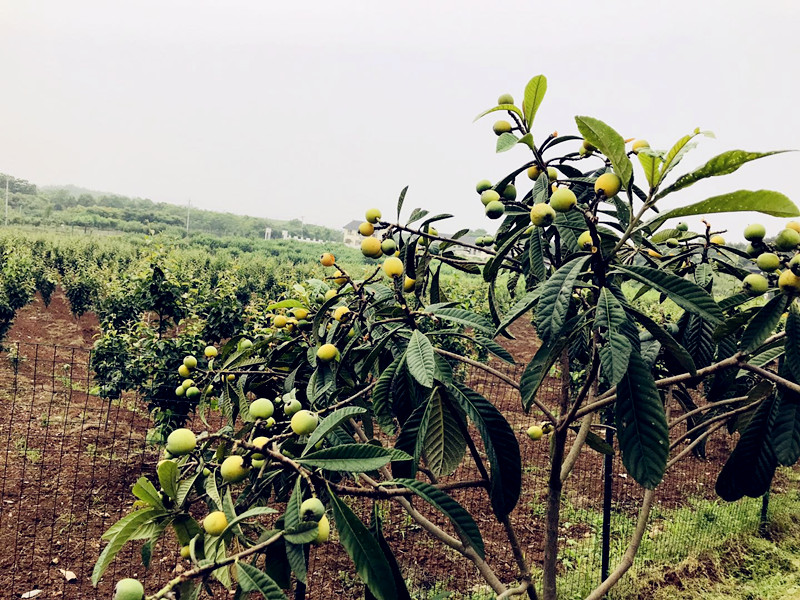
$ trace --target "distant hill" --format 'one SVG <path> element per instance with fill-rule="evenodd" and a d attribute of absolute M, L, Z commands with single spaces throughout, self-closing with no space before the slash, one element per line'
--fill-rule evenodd
<path fill-rule="evenodd" d="M 96 191 L 73 185 L 47 186 L 39 187 L 25 180 L 0 174 L 0 210 L 4 197 L 6 177 L 9 182 L 9 224 L 41 226 L 73 226 L 130 232 L 146 233 L 150 231 L 180 235 L 186 230 L 186 207 L 142 198 L 132 198 L 111 193 Z M 284 230 L 291 236 L 331 241 L 342 241 L 342 230 L 302 223 L 299 219 L 285 221 L 191 208 L 189 222 L 190 231 L 222 236 L 264 237 L 266 229 L 271 229 L 271 238 L 280 238 Z M 4 214 L 0 211 L 0 224 Z"/>

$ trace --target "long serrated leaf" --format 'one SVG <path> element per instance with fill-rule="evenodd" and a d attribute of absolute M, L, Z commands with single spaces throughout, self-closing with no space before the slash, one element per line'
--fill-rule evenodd
<path fill-rule="evenodd" d="M 237 578 L 241 592 L 257 592 L 263 595 L 265 600 L 286 600 L 286 597 L 278 585 L 265 573 L 255 567 L 244 561 L 236 561 Z"/>
<path fill-rule="evenodd" d="M 485 398 L 473 390 L 458 382 L 454 382 L 449 389 L 452 399 L 459 404 L 466 414 L 472 420 L 481 436 L 490 465 L 490 494 L 493 510 L 497 516 L 501 518 L 509 514 L 517 504 L 521 488 L 521 459 L 518 441 L 509 424 L 500 412 Z"/>
<path fill-rule="evenodd" d="M 364 472 L 378 469 L 386 465 L 392 460 L 399 460 L 392 450 L 368 444 L 345 444 L 327 448 L 308 454 L 296 461 L 303 466 L 320 468 L 332 471 L 357 472 Z M 411 460 L 410 455 L 406 459 Z"/>
<path fill-rule="evenodd" d="M 410 338 L 406 351 L 406 366 L 409 372 L 414 378 L 418 382 L 424 387 L 429 388 L 433 386 L 435 365 L 434 352 L 433 346 L 425 335 L 420 330 L 415 330 Z"/>
<path fill-rule="evenodd" d="M 710 159 L 707 163 L 698 169 L 680 177 L 673 184 L 666 188 L 656 196 L 657 200 L 673 192 L 690 186 L 701 179 L 729 174 L 734 172 L 745 163 L 761 158 L 786 152 L 786 150 L 761 153 L 762 152 L 749 152 L 741 150 L 730 150 Z"/>
<path fill-rule="evenodd" d="M 164 508 L 162 500 L 155 487 L 146 477 L 142 476 L 137 480 L 132 489 L 132 493 L 140 500 L 153 507 Z"/>
<path fill-rule="evenodd" d="M 704 135 L 707 137 L 714 137 L 712 132 L 706 131 L 701 131 L 698 129 L 691 134 L 686 135 L 679 139 L 665 155 L 659 179 L 659 185 L 665 178 L 680 161 L 687 152 L 694 148 L 696 144 L 691 143 L 692 139 L 698 135 Z"/>
<path fill-rule="evenodd" d="M 106 540 L 112 540 L 120 531 L 126 527 L 129 522 L 138 519 L 138 515 L 144 511 L 148 511 L 152 508 L 157 508 L 162 511 L 162 507 L 150 507 L 146 508 L 143 508 L 128 514 L 122 517 L 112 525 L 102 534 L 101 539 Z"/>
<path fill-rule="evenodd" d="M 397 596 L 397 600 L 412 600 L 407 588 L 404 576 L 395 557 L 391 547 L 383 535 L 382 531 L 380 513 L 380 506 L 378 502 L 373 502 L 373 506 L 370 523 L 370 532 L 374 536 L 386 559 L 390 567 L 393 578 L 393 583 L 396 589 Z M 367 587 L 365 590 L 364 600 L 376 600 Z"/>
<path fill-rule="evenodd" d="M 412 491 L 447 517 L 454 526 L 462 532 L 482 559 L 485 555 L 484 543 L 478 527 L 471 515 L 461 505 L 445 492 L 424 481 L 402 478 L 393 480 L 383 485 L 397 484 Z"/>
<path fill-rule="evenodd" d="M 630 266 L 616 265 L 616 269 L 653 288 L 665 294 L 674 302 L 683 309 L 701 316 L 716 325 L 722 318 L 722 313 L 712 296 L 698 285 L 686 279 L 658 269 L 648 267 L 631 265 Z"/>
<path fill-rule="evenodd" d="M 786 323 L 786 335 L 784 343 L 785 347 L 786 365 L 793 378 L 794 381 L 800 381 L 800 305 L 796 302 L 792 302 L 789 307 L 788 315 Z"/>
<path fill-rule="evenodd" d="M 627 188 L 633 174 L 632 164 L 627 156 L 623 137 L 611 127 L 601 121 L 591 117 L 583 116 L 576 116 L 575 120 L 581 134 L 585 140 L 600 150 L 610 160 L 615 173 L 622 179 L 623 186 Z"/>
<path fill-rule="evenodd" d="M 624 465 L 633 478 L 645 488 L 654 489 L 662 479 L 667 463 L 669 441 L 667 424 L 663 406 L 651 372 L 638 352 L 634 351 L 630 354 L 628 371 L 617 386 L 616 418 L 618 431 L 618 437 Z"/>
<path fill-rule="evenodd" d="M 292 493 L 287 503 L 284 515 L 284 527 L 290 529 L 298 526 L 301 522 L 300 513 L 300 507 L 303 500 L 302 489 L 302 478 L 298 476 L 296 478 Z M 292 571 L 297 579 L 304 584 L 306 583 L 307 573 L 306 557 L 303 546 L 285 541 L 285 550 L 287 559 Z"/>
<path fill-rule="evenodd" d="M 399 222 L 405 197 L 408 190 L 408 186 L 405 186 L 401 191 L 397 203 L 397 218 Z"/>
<path fill-rule="evenodd" d="M 524 116 L 522 112 L 519 108 L 512 104 L 501 104 L 486 110 L 482 112 L 474 118 L 473 123 L 486 115 L 498 111 L 508 111 L 513 112 L 518 115 L 522 119 L 524 119 Z"/>
<path fill-rule="evenodd" d="M 490 336 L 494 336 L 494 328 L 491 323 L 485 317 L 468 310 L 456 308 L 439 308 L 433 309 L 429 307 L 424 311 L 442 319 L 468 327 Z"/>
<path fill-rule="evenodd" d="M 177 493 L 177 482 L 179 469 L 176 463 L 172 460 L 163 460 L 158 465 L 157 470 L 157 474 L 161 487 L 170 499 L 175 500 Z"/>
<path fill-rule="evenodd" d="M 367 413 L 366 409 L 359 407 L 344 407 L 337 410 L 321 421 L 310 437 L 301 456 L 305 456 L 311 449 L 330 432 L 344 422 L 355 416 Z"/>
<path fill-rule="evenodd" d="M 578 277 L 585 267 L 591 257 L 583 256 L 563 265 L 542 285 L 540 297 L 536 307 L 535 316 L 536 327 L 540 338 L 544 343 L 548 343 L 554 338 L 560 335 L 564 324 L 571 299 L 573 288 Z"/>
<path fill-rule="evenodd" d="M 776 412 L 776 416 L 772 434 L 772 446 L 778 463 L 783 466 L 793 466 L 800 458 L 800 394 L 788 389 L 780 387 L 778 391 L 779 397 L 779 402 Z"/>
<path fill-rule="evenodd" d="M 456 416 L 451 413 L 442 395 L 441 388 L 437 388 L 440 392 L 431 394 L 423 420 L 425 424 L 422 448 L 427 466 L 436 477 L 451 474 L 460 464 L 466 449 L 466 442 L 456 419 L 461 419 L 461 415 Z"/>
<path fill-rule="evenodd" d="M 372 393 L 372 402 L 373 412 L 380 427 L 383 431 L 391 435 L 395 434 L 395 425 L 392 410 L 391 396 L 392 384 L 403 358 L 398 356 L 381 374 Z"/>
<path fill-rule="evenodd" d="M 600 345 L 599 353 L 602 369 L 611 386 L 615 386 L 622 378 L 626 372 L 629 358 L 632 348 L 631 342 L 622 331 L 628 318 L 622 305 L 607 287 L 600 289 L 597 305 L 593 330 L 602 330 L 602 334 L 608 343 Z"/>
<path fill-rule="evenodd" d="M 717 196 L 692 204 L 674 209 L 662 214 L 645 225 L 649 231 L 656 231 L 666 220 L 679 217 L 720 213 L 751 211 L 782 218 L 787 218 L 800 216 L 800 212 L 792 201 L 785 195 L 775 191 L 767 190 L 741 190 Z"/>
<path fill-rule="evenodd" d="M 124 526 L 118 529 L 115 535 L 102 551 L 93 569 L 91 579 L 92 585 L 96 586 L 105 571 L 117 554 L 130 539 L 140 527 L 152 519 L 164 514 L 162 510 L 155 508 L 149 508 L 134 512 L 126 518 Z"/>
<path fill-rule="evenodd" d="M 503 331 L 516 320 L 533 308 L 538 301 L 541 291 L 540 286 L 528 292 L 513 305 L 506 314 L 497 328 L 494 334 L 495 337 Z"/>
<path fill-rule="evenodd" d="M 644 171 L 646 179 L 651 188 L 654 188 L 658 183 L 660 179 L 660 167 L 662 163 L 662 158 L 654 153 L 647 152 L 645 148 L 639 151 L 638 156 L 639 161 Z"/>
<path fill-rule="evenodd" d="M 498 138 L 496 144 L 496 153 L 500 153 L 505 152 L 517 145 L 520 140 L 517 136 L 513 134 L 508 132 L 503 132 Z"/>
<path fill-rule="evenodd" d="M 773 332 L 777 326 L 786 307 L 787 303 L 787 297 L 781 294 L 774 297 L 765 305 L 761 309 L 752 319 L 743 332 L 740 344 L 741 351 L 748 354 L 757 349 Z"/>
<path fill-rule="evenodd" d="M 527 84 L 524 92 L 523 107 L 525 123 L 529 129 L 531 128 L 538 110 L 543 100 L 547 90 L 547 78 L 543 75 L 536 75 Z"/>
<path fill-rule="evenodd" d="M 544 253 L 545 243 L 542 236 L 541 228 L 535 227 L 529 236 L 528 253 L 528 259 L 530 270 L 537 282 L 543 282 L 546 278 L 547 273 L 544 258 Z"/>
<path fill-rule="evenodd" d="M 632 307 L 626 307 L 627 312 L 670 352 L 671 356 L 688 372 L 694 375 L 696 372 L 696 366 L 689 352 L 679 344 L 677 340 L 667 331 L 662 327 L 656 323 L 645 314 Z"/>
<path fill-rule="evenodd" d="M 515 365 L 516 363 L 511 353 L 498 343 L 490 338 L 476 335 L 474 339 L 475 342 L 502 360 L 510 364 Z"/>
<path fill-rule="evenodd" d="M 222 510 L 223 505 L 221 497 L 218 490 L 214 473 L 213 473 L 204 479 L 204 488 L 209 497 L 212 501 L 217 510 Z"/>
<path fill-rule="evenodd" d="M 355 565 L 358 574 L 374 596 L 379 600 L 395 600 L 397 596 L 391 569 L 380 547 L 375 539 L 364 525 L 348 506 L 343 502 L 329 489 L 330 500 L 340 541 Z"/>

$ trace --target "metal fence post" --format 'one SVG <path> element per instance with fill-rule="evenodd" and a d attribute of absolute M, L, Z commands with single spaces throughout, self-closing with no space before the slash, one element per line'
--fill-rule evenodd
<path fill-rule="evenodd" d="M 603 496 L 603 516 L 601 540 L 601 582 L 608 578 L 610 562 L 610 543 L 611 521 L 612 494 L 613 488 L 613 460 L 614 456 L 611 454 L 604 455 L 603 472 L 604 487 Z M 611 425 L 613 418 L 613 412 L 610 408 L 605 411 L 603 420 L 607 426 L 605 432 L 605 441 L 613 447 L 613 432 Z"/>

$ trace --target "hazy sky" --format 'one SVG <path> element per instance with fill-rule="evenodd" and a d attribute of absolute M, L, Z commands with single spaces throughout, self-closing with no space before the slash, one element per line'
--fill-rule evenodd
<path fill-rule="evenodd" d="M 459 219 L 443 229 L 497 225 L 485 219 L 473 184 L 484 177 L 495 180 L 529 157 L 521 148 L 495 156 L 491 116 L 473 125 L 472 118 L 507 91 L 521 102 L 522 90 L 531 75 L 546 74 L 550 87 L 534 127 L 538 140 L 552 131 L 575 133 L 574 114 L 591 115 L 606 121 L 626 137 L 642 137 L 661 149 L 698 126 L 717 134 L 684 160 L 684 169 L 727 149 L 763 150 L 800 147 L 798 0 L 550 1 L 405 0 L 401 2 L 308 0 L 238 0 L 220 1 L 0 0 L 0 170 L 39 184 L 71 184 L 156 200 L 282 219 L 305 217 L 305 221 L 339 227 L 373 205 L 392 213 L 401 187 L 411 185 L 405 206 L 457 213 Z M 735 175 L 698 184 L 674 199 L 685 204 L 734 189 L 778 189 L 800 204 L 800 152 L 748 164 Z M 741 228 L 755 216 L 714 217 L 714 224 L 733 229 L 730 239 L 741 239 Z M 777 231 L 779 220 L 758 218 Z"/>

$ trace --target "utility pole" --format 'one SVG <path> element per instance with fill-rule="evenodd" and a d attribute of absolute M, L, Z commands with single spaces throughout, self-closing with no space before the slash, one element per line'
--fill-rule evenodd
<path fill-rule="evenodd" d="M 8 206 L 9 184 L 9 180 L 6 174 L 5 181 L 5 218 L 4 222 L 5 226 L 8 226 Z"/>

